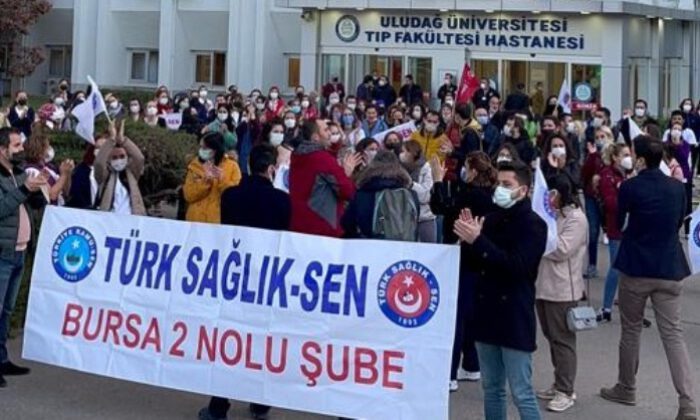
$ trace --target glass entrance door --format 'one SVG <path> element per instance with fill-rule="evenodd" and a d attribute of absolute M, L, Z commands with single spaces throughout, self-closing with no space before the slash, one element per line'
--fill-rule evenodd
<path fill-rule="evenodd" d="M 357 87 L 361 84 L 366 75 L 387 76 L 390 83 L 398 93 L 402 82 L 403 57 L 397 56 L 358 55 L 350 55 L 350 64 L 349 62 L 350 73 L 349 84 L 350 82 L 349 92 L 354 92 Z"/>
<path fill-rule="evenodd" d="M 533 103 L 533 113 L 540 115 L 544 110 L 544 103 L 549 96 L 557 96 L 566 75 L 566 63 L 542 62 L 512 61 L 503 61 L 503 97 L 506 98 L 508 94 L 513 93 L 516 89 L 517 85 L 522 83 L 525 87 L 525 92 L 530 96 Z M 542 87 L 541 94 L 538 89 L 538 85 Z"/>

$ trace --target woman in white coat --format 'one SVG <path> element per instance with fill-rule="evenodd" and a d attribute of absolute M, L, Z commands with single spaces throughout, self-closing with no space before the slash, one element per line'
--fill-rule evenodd
<path fill-rule="evenodd" d="M 430 208 L 430 202 L 431 192 L 434 182 L 430 165 L 423 155 L 423 150 L 420 144 L 414 140 L 403 142 L 401 152 L 399 157 L 404 167 L 410 175 L 413 181 L 412 188 L 416 193 L 420 204 L 419 221 L 419 238 L 420 242 L 433 243 L 437 242 L 437 231 L 436 216 L 432 212 Z"/>

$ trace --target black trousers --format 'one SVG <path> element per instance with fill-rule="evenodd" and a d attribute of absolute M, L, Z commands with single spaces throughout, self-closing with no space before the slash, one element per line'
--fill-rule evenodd
<path fill-rule="evenodd" d="M 226 417 L 228 411 L 230 407 L 229 399 L 218 397 L 212 397 L 209 404 L 208 409 L 212 416 L 221 418 Z M 265 414 L 270 411 L 271 407 L 259 404 L 251 403 L 250 406 L 251 411 L 255 414 Z"/>
<path fill-rule="evenodd" d="M 476 274 L 465 270 L 460 270 L 460 281 L 458 295 L 455 337 L 453 347 L 451 370 L 450 379 L 455 381 L 462 356 L 463 354 L 462 365 L 463 369 L 470 372 L 476 372 L 480 371 L 479 363 L 475 343 L 474 333 L 475 315 L 475 292 Z"/>

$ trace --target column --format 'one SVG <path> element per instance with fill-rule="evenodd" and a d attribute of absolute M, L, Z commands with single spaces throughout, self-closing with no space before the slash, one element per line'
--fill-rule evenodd
<path fill-rule="evenodd" d="M 604 35 L 600 38 L 605 41 L 601 42 L 602 88 L 602 105 L 610 109 L 613 119 L 621 118 L 622 108 L 626 106 L 626 97 L 625 93 L 626 89 L 623 83 L 623 66 L 625 62 L 624 38 L 624 17 L 608 17 L 603 27 Z"/>
<path fill-rule="evenodd" d="M 313 17 L 310 21 L 302 20 L 301 25 L 300 71 L 301 75 L 300 80 L 301 85 L 308 87 L 320 86 L 326 81 L 321 81 L 317 84 L 317 74 L 319 54 L 319 30 L 323 13 L 317 12 L 313 12 Z"/>
<path fill-rule="evenodd" d="M 91 0 L 74 0 L 73 11 L 73 30 L 72 53 L 72 66 L 71 83 L 75 86 L 73 90 L 80 86 L 85 86 L 87 83 L 87 75 L 96 75 L 96 55 L 97 45 L 96 41 L 97 23 L 97 14 L 98 2 Z"/>
<path fill-rule="evenodd" d="M 175 0 L 160 0 L 160 20 L 159 43 L 158 85 L 164 85 L 176 88 L 173 84 L 174 78 L 175 38 L 177 19 L 177 5 Z"/>

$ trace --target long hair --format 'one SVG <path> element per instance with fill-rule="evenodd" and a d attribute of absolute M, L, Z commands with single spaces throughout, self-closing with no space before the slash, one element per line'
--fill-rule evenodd
<path fill-rule="evenodd" d="M 223 159 L 225 152 L 223 135 L 218 132 L 210 132 L 206 134 L 200 139 L 204 142 L 204 144 L 215 152 L 214 158 L 214 162 L 217 167 Z"/>
<path fill-rule="evenodd" d="M 476 177 L 472 180 L 471 184 L 477 187 L 490 188 L 496 184 L 497 180 L 497 171 L 491 163 L 489 156 L 485 153 L 478 150 L 467 155 L 466 162 L 467 166 L 471 169 L 474 169 L 477 173 Z"/>
<path fill-rule="evenodd" d="M 547 179 L 547 184 L 550 189 L 557 191 L 562 209 L 572 205 L 578 208 L 581 208 L 581 204 L 577 195 L 570 175 L 562 172 L 552 176 Z"/>

